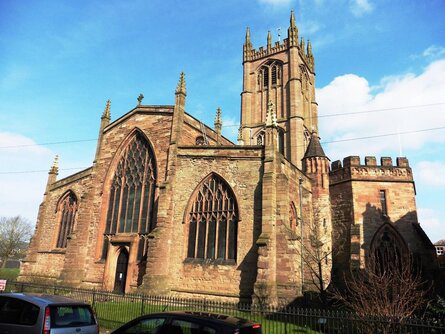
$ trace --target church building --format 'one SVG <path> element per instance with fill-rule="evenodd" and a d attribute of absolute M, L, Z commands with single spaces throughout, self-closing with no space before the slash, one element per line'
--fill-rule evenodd
<path fill-rule="evenodd" d="M 310 43 L 299 38 L 295 18 L 292 11 L 286 39 L 273 43 L 269 32 L 266 47 L 253 48 L 248 28 L 243 49 L 243 83 L 240 125 L 237 144 L 221 135 L 222 111 L 217 108 L 213 129 L 186 112 L 186 77 L 182 72 L 175 92 L 175 105 L 144 105 L 141 95 L 135 108 L 111 123 L 109 100 L 101 117 L 96 153 L 91 167 L 62 179 L 58 179 L 57 159 L 50 170 L 43 200 L 39 208 L 36 229 L 18 280 L 50 283 L 121 292 L 137 292 L 195 298 L 202 297 L 229 300 L 249 300 L 264 293 L 271 301 L 292 300 L 307 291 L 325 288 L 334 276 L 354 267 L 363 269 L 369 254 L 396 248 L 398 252 L 413 254 L 426 264 L 434 253 L 434 248 L 417 221 L 413 175 L 406 158 L 397 158 L 396 164 L 389 158 L 366 157 L 363 164 L 357 155 L 331 163 L 321 147 L 315 93 L 315 63 Z"/>

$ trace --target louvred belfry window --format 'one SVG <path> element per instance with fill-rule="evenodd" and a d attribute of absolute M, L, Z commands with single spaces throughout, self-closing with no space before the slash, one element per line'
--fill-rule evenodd
<path fill-rule="evenodd" d="M 59 248 L 66 248 L 67 244 L 67 240 L 68 236 L 72 233 L 77 209 L 77 199 L 75 195 L 70 190 L 61 200 L 58 207 L 58 211 L 60 211 L 60 217 L 59 232 L 56 247 Z"/>
<path fill-rule="evenodd" d="M 155 162 L 153 153 L 148 143 L 142 135 L 137 133 L 132 139 L 123 152 L 122 157 L 117 166 L 110 190 L 110 194 L 108 210 L 105 230 L 104 234 L 133 233 L 145 234 L 150 232 L 153 227 L 153 213 L 156 179 Z"/>
<path fill-rule="evenodd" d="M 212 174 L 203 181 L 200 187 L 195 193 L 190 205 L 188 214 L 189 234 L 187 258 L 211 259 L 236 260 L 238 216 L 236 201 L 232 190 L 228 184 L 217 175 Z"/>

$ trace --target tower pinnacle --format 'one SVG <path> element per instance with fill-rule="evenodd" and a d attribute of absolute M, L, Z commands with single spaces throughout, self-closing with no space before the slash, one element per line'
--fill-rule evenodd
<path fill-rule="evenodd" d="M 268 107 L 266 117 L 266 127 L 277 127 L 277 116 L 276 114 L 274 105 L 272 101 L 269 101 L 268 103 Z"/>
<path fill-rule="evenodd" d="M 221 115 L 222 117 L 221 109 L 219 106 L 216 111 L 215 120 L 214 118 L 214 123 L 215 129 L 222 126 L 222 119 Z"/>
<path fill-rule="evenodd" d="M 184 72 L 181 72 L 179 81 L 177 85 L 176 92 L 174 93 L 179 94 L 183 94 L 185 96 L 187 95 L 186 92 L 185 76 Z"/>
<path fill-rule="evenodd" d="M 296 26 L 294 12 L 292 9 L 291 13 L 290 22 L 290 26 L 288 29 L 288 36 L 289 46 L 297 46 L 298 44 L 298 30 Z"/>
<path fill-rule="evenodd" d="M 252 45 L 250 35 L 250 29 L 248 26 L 246 29 L 245 43 L 244 45 L 249 49 L 253 48 L 252 47 Z"/>
<path fill-rule="evenodd" d="M 307 45 L 307 55 L 308 57 L 312 57 L 313 56 L 312 51 L 312 46 L 310 40 L 308 40 Z"/>
<path fill-rule="evenodd" d="M 268 31 L 267 38 L 267 49 L 270 50 L 272 46 L 272 38 L 271 33 L 272 32 Z"/>

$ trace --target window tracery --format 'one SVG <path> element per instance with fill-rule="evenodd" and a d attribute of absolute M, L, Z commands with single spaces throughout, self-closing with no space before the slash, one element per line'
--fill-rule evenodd
<path fill-rule="evenodd" d="M 404 260 L 408 255 L 408 249 L 400 234 L 388 223 L 386 223 L 380 227 L 375 234 L 371 243 L 371 257 L 377 270 L 383 272 L 389 266 L 401 266 Z"/>
<path fill-rule="evenodd" d="M 189 227 L 187 258 L 211 259 L 236 260 L 237 240 L 238 215 L 235 197 L 230 187 L 225 181 L 215 174 L 211 174 L 201 185 L 195 194 L 194 198 L 189 207 L 187 215 L 187 222 Z"/>
<path fill-rule="evenodd" d="M 264 138 L 265 140 L 265 136 L 263 131 L 261 131 L 257 136 L 257 145 L 264 145 L 265 143 Z"/>
<path fill-rule="evenodd" d="M 60 212 L 60 216 L 59 231 L 56 246 L 58 248 L 66 248 L 68 236 L 72 233 L 74 227 L 74 223 L 78 205 L 77 204 L 77 199 L 73 192 L 70 191 L 64 195 L 58 206 L 58 211 Z"/>
<path fill-rule="evenodd" d="M 118 164 L 111 185 L 105 232 L 105 234 L 128 233 L 138 233 L 142 234 L 149 233 L 153 227 L 153 213 L 156 179 L 155 162 L 153 153 L 148 143 L 142 135 L 137 133 L 126 147 Z"/>
<path fill-rule="evenodd" d="M 276 60 L 272 60 L 263 65 L 259 70 L 258 79 L 258 84 L 260 89 L 268 89 L 269 83 L 273 86 L 279 85 L 281 80 L 281 62 Z"/>
<path fill-rule="evenodd" d="M 205 140 L 203 136 L 198 136 L 195 141 L 195 144 L 198 145 L 205 145 Z"/>

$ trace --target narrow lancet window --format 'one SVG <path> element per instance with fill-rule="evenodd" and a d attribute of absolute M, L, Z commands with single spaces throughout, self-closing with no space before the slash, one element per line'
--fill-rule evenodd
<path fill-rule="evenodd" d="M 59 248 L 67 248 L 67 240 L 69 236 L 73 231 L 75 218 L 77 210 L 77 199 L 75 195 L 70 191 L 62 198 L 59 204 L 58 209 L 60 213 L 60 219 L 59 230 L 56 247 Z"/>
<path fill-rule="evenodd" d="M 187 258 L 211 259 L 236 260 L 238 221 L 237 207 L 233 192 L 228 184 L 217 175 L 212 174 L 202 182 L 199 188 L 195 193 L 190 205 L 187 216 L 187 222 L 189 226 L 188 245 Z"/>
<path fill-rule="evenodd" d="M 386 191 L 384 190 L 380 190 L 379 195 L 380 193 L 380 201 L 382 213 L 383 216 L 387 216 L 388 212 L 387 213 L 387 208 Z"/>

